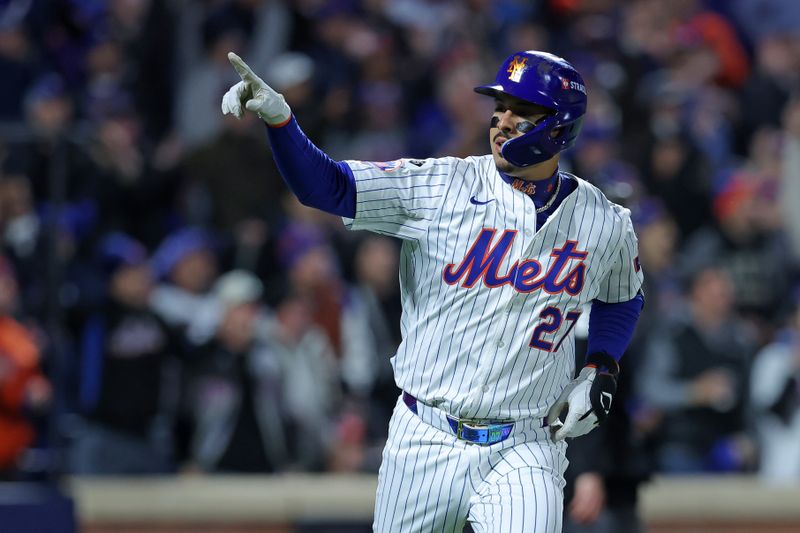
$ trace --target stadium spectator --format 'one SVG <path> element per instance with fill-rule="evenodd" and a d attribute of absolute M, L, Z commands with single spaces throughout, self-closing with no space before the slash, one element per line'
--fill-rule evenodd
<path fill-rule="evenodd" d="M 166 404 L 170 396 L 164 386 L 165 368 L 170 356 L 179 355 L 179 347 L 174 335 L 167 326 L 148 306 L 153 281 L 146 251 L 142 245 L 124 234 L 112 233 L 103 238 L 98 245 L 98 263 L 107 280 L 107 302 L 87 318 L 81 335 L 79 358 L 74 367 L 78 373 L 78 403 L 82 418 L 74 433 L 70 453 L 71 472 L 80 475 L 163 474 L 172 471 L 171 413 L 175 408 Z"/>
<path fill-rule="evenodd" d="M 800 34 L 797 27 L 791 28 L 785 26 L 780 31 L 759 33 L 754 41 L 755 70 L 738 95 L 740 114 L 737 126 L 737 138 L 740 152 L 745 152 L 750 143 L 750 137 L 761 126 L 778 127 L 781 123 L 782 114 L 793 93 L 800 87 L 800 62 L 797 51 L 800 46 Z M 748 23 L 758 23 L 762 16 L 752 18 Z M 786 21 L 796 15 L 787 14 Z"/>
<path fill-rule="evenodd" d="M 342 394 L 338 363 L 332 346 L 326 334 L 314 321 L 315 311 L 313 304 L 306 296 L 288 288 L 280 298 L 275 313 L 275 323 L 270 335 L 270 343 L 280 362 L 283 385 L 283 403 L 289 427 L 288 436 L 290 457 L 287 468 L 299 471 L 325 471 L 331 462 L 352 464 L 352 455 L 356 455 L 356 462 L 360 463 L 361 439 L 356 435 L 349 437 L 337 434 L 336 418 L 342 407 Z M 336 443 L 343 437 L 349 440 L 337 450 Z M 347 457 L 331 457 L 338 451 Z M 359 427 L 362 421 L 355 419 L 355 427 Z"/>
<path fill-rule="evenodd" d="M 588 113 L 581 135 L 581 138 L 571 156 L 574 174 L 582 176 L 603 191 L 610 200 L 632 209 L 644 194 L 644 188 L 636 169 L 620 157 L 618 108 L 601 95 L 598 100 L 607 102 L 598 106 L 600 110 Z"/>
<path fill-rule="evenodd" d="M 758 329 L 759 343 L 763 344 L 773 333 L 775 320 L 784 312 L 782 302 L 790 286 L 789 272 L 786 268 L 790 258 L 783 235 L 775 231 L 765 211 L 776 213 L 778 209 L 765 209 L 768 204 L 761 198 L 769 188 L 770 182 L 759 181 L 759 177 L 743 172 L 731 176 L 714 198 L 713 207 L 717 225 L 703 227 L 687 242 L 683 250 L 683 269 L 692 270 L 713 260 L 725 270 L 735 288 L 732 294 L 737 311 Z"/>
<path fill-rule="evenodd" d="M 260 303 L 262 284 L 253 275 L 243 271 L 231 271 L 221 276 L 214 285 L 211 294 L 220 307 L 221 313 L 213 338 L 195 350 L 188 365 L 187 379 L 188 401 L 193 415 L 194 429 L 191 447 L 192 465 L 206 472 L 267 473 L 285 469 L 289 462 L 285 413 L 282 396 L 284 388 L 280 361 L 276 353 L 258 332 L 264 311 Z"/>
<path fill-rule="evenodd" d="M 91 110 L 88 114 L 92 122 L 93 133 L 87 141 L 87 149 L 97 173 L 97 181 L 93 197 L 98 209 L 98 225 L 105 231 L 118 231 L 126 233 L 147 244 L 156 244 L 163 236 L 163 209 L 159 208 L 161 198 L 170 196 L 160 174 L 155 170 L 153 153 L 148 141 L 143 135 L 143 124 L 135 108 L 132 95 L 125 91 L 110 87 L 110 92 L 90 95 L 87 104 Z"/>
<path fill-rule="evenodd" d="M 385 422 L 390 416 L 400 390 L 395 386 L 390 358 L 395 354 L 401 340 L 400 325 L 401 314 L 399 285 L 396 270 L 399 259 L 398 246 L 385 236 L 369 235 L 359 243 L 354 259 L 355 277 L 353 297 L 361 301 L 360 305 L 365 308 L 373 345 L 370 350 L 375 360 L 375 376 L 365 408 L 367 448 L 363 468 L 377 471 L 381 452 L 387 436 L 387 428 Z"/>
<path fill-rule="evenodd" d="M 284 2 L 257 1 L 253 2 L 221 2 L 204 5 L 184 4 L 178 17 L 181 22 L 179 69 L 183 70 L 175 99 L 175 125 L 180 138 L 187 147 L 196 146 L 212 139 L 221 129 L 223 119 L 220 113 L 218 101 L 226 85 L 231 78 L 226 68 L 227 61 L 226 54 L 229 50 L 251 51 L 257 65 L 265 65 L 284 50 L 288 32 L 292 26 Z"/>
<path fill-rule="evenodd" d="M 780 331 L 773 342 L 762 349 L 755 357 L 750 380 L 751 393 L 750 402 L 760 447 L 758 472 L 763 479 L 772 483 L 796 483 L 800 476 L 800 424 L 800 308 L 795 300 L 794 310 L 789 317 L 787 327 Z"/>
<path fill-rule="evenodd" d="M 52 72 L 40 76 L 26 93 L 25 104 L 26 125 L 29 132 L 13 140 L 9 159 L 14 162 L 17 169 L 29 177 L 34 200 L 37 204 L 56 200 L 55 196 L 63 194 L 58 200 L 76 203 L 85 200 L 91 200 L 96 191 L 98 172 L 82 143 L 86 132 L 77 135 L 75 109 L 73 98 L 63 78 Z M 63 165 L 61 169 L 64 173 L 63 182 L 57 184 L 52 182 L 54 165 Z M 54 190 L 54 186 L 64 186 L 64 193 Z"/>
<path fill-rule="evenodd" d="M 196 336 L 187 340 L 198 345 L 212 335 L 216 320 L 213 302 L 208 293 L 218 274 L 218 260 L 211 235 L 197 228 L 183 228 L 168 235 L 161 243 L 153 255 L 152 262 L 155 275 L 160 281 L 151 293 L 150 304 L 157 314 L 171 326 L 187 335 L 191 324 Z"/>
<path fill-rule="evenodd" d="M 646 197 L 632 207 L 632 216 L 640 242 L 639 250 L 641 266 L 648 273 L 643 286 L 646 297 L 647 312 L 642 313 L 631 345 L 637 347 L 639 343 L 646 343 L 657 330 L 664 319 L 683 311 L 683 297 L 681 283 L 681 270 L 675 267 L 679 257 L 677 225 L 661 202 L 657 198 Z"/>
<path fill-rule="evenodd" d="M 18 274 L 17 279 L 22 297 L 20 302 L 29 313 L 32 309 L 40 308 L 44 290 L 42 276 L 44 271 L 37 257 L 37 252 L 41 252 L 43 243 L 42 238 L 44 230 L 40 215 L 35 210 L 30 183 L 28 176 L 8 170 L 0 179 L 0 240 L 4 252 Z"/>
<path fill-rule="evenodd" d="M 737 317 L 733 308 L 733 287 L 727 274 L 717 266 L 706 266 L 692 273 L 687 283 L 685 309 L 665 321 L 661 330 L 650 339 L 638 383 L 639 393 L 650 408 L 660 411 L 663 418 L 657 437 L 658 447 L 656 451 L 659 468 L 666 472 L 677 473 L 745 470 L 752 466 L 754 450 L 747 429 L 745 414 L 750 360 L 755 349 L 751 329 Z"/>
<path fill-rule="evenodd" d="M 314 324 L 325 333 L 339 362 L 340 376 L 349 394 L 360 399 L 365 398 L 370 394 L 376 376 L 378 364 L 373 352 L 374 344 L 367 314 L 368 310 L 362 301 L 354 296 L 354 289 L 341 275 L 335 252 L 324 233 L 317 228 L 306 223 L 294 222 L 286 226 L 281 233 L 278 244 L 278 255 L 286 273 L 291 291 L 306 300 L 312 311 Z"/>
<path fill-rule="evenodd" d="M 708 163 L 704 155 L 685 132 L 686 123 L 682 112 L 689 96 L 676 89 L 660 86 L 658 94 L 652 95 L 649 129 L 645 135 L 645 144 L 642 148 L 637 164 L 641 170 L 641 177 L 649 193 L 663 202 L 678 225 L 682 242 L 697 230 L 704 227 L 710 221 L 711 181 Z"/>
<path fill-rule="evenodd" d="M 25 93 L 29 85 L 33 81 L 40 66 L 36 57 L 36 47 L 24 25 L 25 8 L 19 9 L 5 17 L 0 24 L 0 72 L 2 72 L 4 81 L 0 90 L 0 122 L 7 121 L 19 121 L 23 120 L 23 114 Z"/>
<path fill-rule="evenodd" d="M 800 98 L 794 98 L 787 105 L 784 111 L 783 122 L 783 151 L 781 157 L 781 166 L 779 190 L 779 198 L 780 212 L 791 251 L 792 264 L 797 265 L 800 260 L 800 212 L 796 208 L 800 199 L 800 182 L 797 178 L 797 170 L 800 166 Z"/>
<path fill-rule="evenodd" d="M 49 407 L 51 392 L 50 384 L 41 372 L 40 350 L 34 332 L 17 320 L 18 304 L 18 287 L 11 264 L 6 258 L 0 255 L 0 436 L 0 480 L 13 480 L 21 476 L 21 461 L 26 450 L 35 441 L 35 427 L 30 418 L 41 413 Z"/>
<path fill-rule="evenodd" d="M 704 63 L 711 68 L 697 68 L 697 72 L 705 70 L 713 82 L 728 87 L 740 87 L 749 74 L 749 61 L 745 50 L 732 23 L 723 16 L 708 9 L 698 0 L 679 0 L 670 4 L 677 16 L 676 24 L 672 27 L 672 35 L 678 49 L 676 56 L 694 49 L 696 56 L 682 57 L 676 61 Z"/>

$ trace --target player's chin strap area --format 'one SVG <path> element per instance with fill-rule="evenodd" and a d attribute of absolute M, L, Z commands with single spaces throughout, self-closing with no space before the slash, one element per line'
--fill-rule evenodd
<path fill-rule="evenodd" d="M 527 121 L 517 125 L 517 130 L 523 134 L 504 143 L 501 149 L 501 153 L 504 159 L 516 166 L 524 168 L 549 160 L 563 149 L 550 134 L 558 127 L 556 116 L 550 115 L 544 117 L 535 124 Z"/>
<path fill-rule="evenodd" d="M 617 360 L 603 351 L 587 355 L 585 367 L 595 368 L 597 371 L 590 392 L 590 398 L 592 406 L 592 410 L 600 422 L 606 419 L 610 411 L 614 395 L 616 391 L 618 378 L 620 370 Z"/>

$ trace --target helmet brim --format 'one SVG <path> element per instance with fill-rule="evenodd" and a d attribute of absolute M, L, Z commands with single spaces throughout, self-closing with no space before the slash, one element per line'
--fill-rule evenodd
<path fill-rule="evenodd" d="M 475 92 L 481 94 L 494 97 L 500 94 L 507 94 L 504 89 L 501 85 L 484 85 L 473 88 Z"/>
<path fill-rule="evenodd" d="M 513 88 L 508 88 L 500 84 L 495 84 L 491 85 L 483 85 L 474 88 L 474 92 L 496 98 L 500 96 L 506 96 L 532 104 L 537 105 L 554 113 L 559 109 L 557 103 L 545 95 L 537 94 L 523 94 Z"/>

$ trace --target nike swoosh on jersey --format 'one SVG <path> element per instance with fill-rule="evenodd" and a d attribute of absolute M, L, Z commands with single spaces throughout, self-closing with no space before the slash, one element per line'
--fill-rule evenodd
<path fill-rule="evenodd" d="M 470 197 L 470 202 L 474 205 L 484 205 L 494 201 L 494 199 L 490 199 L 486 201 L 483 201 L 477 200 L 475 196 Z"/>

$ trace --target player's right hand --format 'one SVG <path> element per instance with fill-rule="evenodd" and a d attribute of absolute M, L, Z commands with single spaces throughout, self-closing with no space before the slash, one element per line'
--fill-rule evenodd
<path fill-rule="evenodd" d="M 223 97 L 221 107 L 223 114 L 231 114 L 238 118 L 242 117 L 245 109 L 257 114 L 265 122 L 271 126 L 280 126 L 286 123 L 291 116 L 291 111 L 283 96 L 274 90 L 255 74 L 249 66 L 235 53 L 229 51 L 228 58 L 242 80 L 227 91 Z"/>

